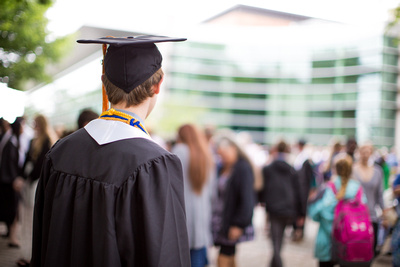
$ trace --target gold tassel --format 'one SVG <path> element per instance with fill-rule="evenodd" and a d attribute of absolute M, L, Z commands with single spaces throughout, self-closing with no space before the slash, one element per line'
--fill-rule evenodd
<path fill-rule="evenodd" d="M 109 102 L 104 85 L 102 82 L 102 112 L 108 110 L 108 106 Z M 103 59 L 102 74 L 105 75 L 105 62 L 104 62 L 107 49 L 107 44 L 103 44 Z"/>

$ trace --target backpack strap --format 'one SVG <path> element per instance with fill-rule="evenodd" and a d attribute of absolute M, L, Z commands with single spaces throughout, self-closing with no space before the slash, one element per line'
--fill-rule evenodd
<path fill-rule="evenodd" d="M 330 181 L 330 182 L 327 183 L 327 187 L 331 188 L 331 189 L 333 192 L 335 196 L 337 194 L 337 190 L 335 184 L 334 183 Z"/>
<path fill-rule="evenodd" d="M 363 189 L 362 185 L 359 185 L 359 188 L 355 197 L 355 200 L 359 202 L 360 203 L 362 203 Z"/>

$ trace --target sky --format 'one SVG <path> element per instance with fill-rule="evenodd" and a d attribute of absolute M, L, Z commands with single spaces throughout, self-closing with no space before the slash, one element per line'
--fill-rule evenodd
<path fill-rule="evenodd" d="M 388 19 L 389 10 L 397 6 L 400 2 L 399 0 L 337 0 L 333 1 L 319 0 L 246 0 L 242 1 L 232 0 L 204 0 L 200 1 L 184 0 L 156 0 L 148 1 L 126 0 L 114 0 L 110 1 L 100 0 L 56 0 L 55 4 L 48 10 L 47 15 L 49 19 L 49 30 L 56 36 L 62 36 L 75 31 L 83 25 L 95 26 L 113 29 L 169 35 L 170 32 L 178 32 L 184 34 L 203 21 L 220 13 L 238 4 L 246 5 L 308 16 L 342 22 L 354 25 L 382 23 Z"/>

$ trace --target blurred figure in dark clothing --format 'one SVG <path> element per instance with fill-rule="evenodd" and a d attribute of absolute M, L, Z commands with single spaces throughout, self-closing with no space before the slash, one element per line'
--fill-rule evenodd
<path fill-rule="evenodd" d="M 8 121 L 7 121 L 2 118 L 0 118 L 0 167 L 1 165 L 2 152 L 5 146 L 8 142 L 12 135 L 12 132 L 11 127 Z M 8 230 L 9 225 L 7 225 L 7 228 L 6 233 L 2 234 L 2 237 L 7 238 L 8 238 L 9 234 L 9 228 Z M 1 195 L 0 198 L 1 200 Z M 1 202 L 0 205 L 1 207 Z M 1 218 L 0 220 L 1 222 Z"/>
<path fill-rule="evenodd" d="M 11 138 L 12 134 L 11 126 L 10 126 L 9 122 L 2 118 L 0 118 L 0 165 L 1 163 L 2 152 L 9 139 Z"/>
<path fill-rule="evenodd" d="M 217 143 L 217 149 L 221 159 L 221 165 L 218 172 L 217 183 L 217 190 L 216 195 L 213 201 L 212 222 L 212 232 L 215 246 L 220 246 L 220 249 L 217 261 L 218 267 L 236 267 L 235 259 L 236 243 L 253 239 L 254 235 L 254 230 L 252 226 L 252 220 L 254 204 L 254 191 L 253 187 L 254 181 L 254 176 L 251 163 L 246 155 L 233 139 L 226 137 L 221 137 Z"/>
<path fill-rule="evenodd" d="M 300 212 L 303 214 L 307 214 L 306 207 L 307 209 L 307 202 L 309 193 L 311 188 L 316 186 L 316 184 L 313 169 L 313 164 L 309 154 L 305 149 L 306 143 L 304 139 L 299 140 L 297 145 L 298 147 L 299 153 L 295 160 L 294 167 L 298 175 L 299 180 L 302 211 Z M 304 238 L 304 233 L 305 217 L 301 217 L 293 223 L 293 232 L 292 237 L 293 241 L 300 241 Z"/>
<path fill-rule="evenodd" d="M 87 125 L 89 122 L 93 120 L 98 118 L 99 116 L 97 113 L 89 109 L 84 109 L 80 114 L 78 118 L 78 129 L 80 129 Z"/>
<path fill-rule="evenodd" d="M 25 153 L 21 146 L 21 139 L 20 137 L 23 131 L 24 118 L 18 117 L 12 125 L 11 123 L 12 134 L 3 149 L 1 157 L 0 172 L 0 221 L 5 222 L 9 230 L 9 241 L 8 246 L 12 248 L 20 248 L 17 232 L 18 224 L 18 206 L 20 198 L 20 193 L 24 183 L 22 177 L 22 171 L 23 163 L 25 160 Z"/>
<path fill-rule="evenodd" d="M 271 164 L 263 168 L 263 177 L 264 181 L 263 196 L 266 206 L 266 210 L 269 216 L 271 227 L 271 237 L 274 250 L 272 260 L 271 258 L 270 267 L 282 267 L 282 262 L 280 254 L 284 232 L 287 225 L 294 223 L 299 217 L 304 217 L 300 192 L 300 186 L 297 173 L 294 168 L 287 163 L 287 154 L 289 151 L 289 147 L 284 141 L 280 141 L 276 146 L 276 153 L 275 158 Z"/>
<path fill-rule="evenodd" d="M 10 126 L 8 122 L 5 119 L 1 118 L 0 119 L 0 143 L 4 136 L 5 136 L 6 132 L 10 130 Z"/>

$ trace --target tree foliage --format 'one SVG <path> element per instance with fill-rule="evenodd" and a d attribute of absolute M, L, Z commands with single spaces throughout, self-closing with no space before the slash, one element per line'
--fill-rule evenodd
<path fill-rule="evenodd" d="M 391 9 L 392 17 L 392 18 L 388 24 L 387 27 L 388 30 L 395 26 L 396 25 L 400 22 L 400 5 L 398 6 L 392 10 Z"/>
<path fill-rule="evenodd" d="M 44 71 L 47 64 L 54 62 L 61 58 L 62 53 L 66 47 L 66 38 L 60 38 L 51 42 L 48 40 L 49 33 L 46 28 L 48 21 L 44 14 L 53 3 L 53 0 L 0 0 L 0 78 L 4 82 L 8 82 L 9 87 L 22 90 L 27 81 L 44 82 L 49 82 L 52 78 Z"/>

